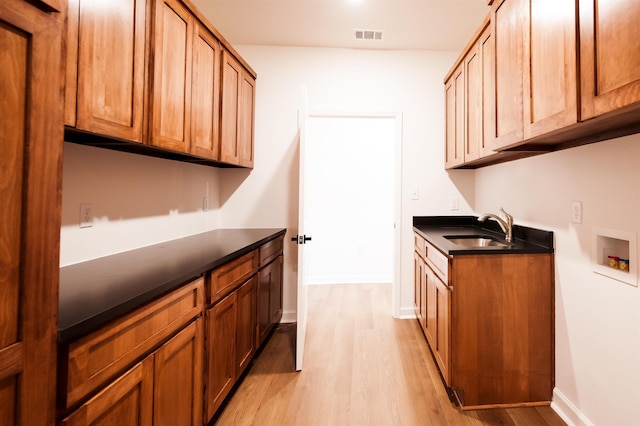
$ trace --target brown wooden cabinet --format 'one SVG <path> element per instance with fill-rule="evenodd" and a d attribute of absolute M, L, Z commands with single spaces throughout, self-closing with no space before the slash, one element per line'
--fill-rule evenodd
<path fill-rule="evenodd" d="M 445 115 L 446 131 L 445 168 L 449 169 L 462 165 L 465 161 L 464 157 L 465 145 L 465 87 L 464 68 L 460 64 L 445 82 L 445 100 L 446 108 Z"/>
<path fill-rule="evenodd" d="M 494 59 L 491 26 L 488 16 L 473 38 L 452 70 L 445 79 L 446 127 L 446 156 L 445 165 L 447 169 L 455 168 L 471 164 L 478 160 L 499 155 L 493 150 L 494 136 L 494 71 Z"/>
<path fill-rule="evenodd" d="M 251 168 L 253 163 L 255 83 L 255 79 L 243 66 L 240 62 L 231 55 L 229 51 L 223 49 L 222 60 L 222 83 L 221 94 L 222 98 L 221 119 L 221 151 L 220 158 L 223 162 Z"/>
<path fill-rule="evenodd" d="M 65 120 L 72 141 L 99 145 L 177 159 L 211 160 L 210 164 L 225 163 L 242 167 L 253 167 L 255 74 L 189 1 L 177 0 L 115 0 L 106 6 L 87 0 L 71 0 L 67 39 L 67 58 Z M 142 142 L 144 147 L 132 146 L 126 142 Z M 226 74 L 227 84 L 220 84 Z M 106 137 L 97 138 L 84 132 Z"/>
<path fill-rule="evenodd" d="M 194 17 L 180 0 L 157 0 L 155 3 L 152 30 L 152 43 L 153 49 L 150 84 L 149 143 L 162 148 L 180 152 L 189 152 L 191 148 L 190 144 L 191 102 L 192 52 L 194 25 Z"/>
<path fill-rule="evenodd" d="M 61 426 L 84 426 L 89 425 L 112 426 L 153 426 L 153 376 L 154 372 L 153 357 L 151 356 L 139 363 L 115 380 L 102 391 L 85 403 L 72 414 L 61 422 Z"/>
<path fill-rule="evenodd" d="M 279 322 L 282 316 L 282 279 L 283 257 L 280 255 L 259 271 L 258 276 L 258 338 L 257 340 L 258 346 L 262 345 L 268 335 Z"/>
<path fill-rule="evenodd" d="M 257 278 L 254 276 L 209 309 L 206 314 L 207 326 L 208 352 L 205 423 L 211 420 L 239 377 L 249 364 L 256 350 L 256 304 Z"/>
<path fill-rule="evenodd" d="M 67 2 L 28 2 L 21 0 L 3 0 L 0 5 L 0 67 L 2 74 L 0 81 L 0 132 L 2 136 L 0 147 L 0 180 L 2 187 L 2 201 L 0 205 L 1 240 L 0 259 L 0 386 L 0 423 L 10 425 L 47 425 L 55 422 L 55 398 L 57 314 L 58 286 L 62 148 L 63 141 L 62 56 L 62 40 Z"/>
<path fill-rule="evenodd" d="M 236 307 L 237 293 L 232 293 L 206 311 L 207 363 L 206 371 L 205 416 L 204 422 L 207 423 L 211 419 L 234 385 L 236 377 L 235 371 L 236 359 L 236 336 L 237 324 Z"/>
<path fill-rule="evenodd" d="M 220 93 L 221 47 L 219 42 L 207 28 L 196 20 L 193 44 L 193 51 L 192 58 L 193 62 L 191 84 L 191 153 L 197 156 L 215 160 L 219 159 L 220 134 L 219 130 L 220 112 Z"/>
<path fill-rule="evenodd" d="M 493 86 L 494 82 L 493 65 L 494 56 L 490 25 L 488 20 L 485 20 L 478 38 L 465 58 L 463 63 L 465 70 L 465 88 L 466 132 L 464 140 L 464 157 L 466 163 L 495 154 L 493 150 L 494 134 Z"/>
<path fill-rule="evenodd" d="M 492 44 L 495 60 L 495 79 L 493 96 L 495 100 L 495 149 L 503 149 L 518 145 L 524 141 L 547 134 L 577 123 L 577 64 L 576 45 L 577 11 L 575 3 L 565 2 L 553 8 L 553 19 L 549 19 L 548 3 L 537 0 L 502 0 L 494 2 L 491 13 L 493 40 Z"/>
<path fill-rule="evenodd" d="M 446 105 L 447 157 L 445 163 L 446 168 L 472 168 L 601 141 L 640 132 L 638 117 L 640 109 L 640 46 L 637 42 L 640 32 L 635 23 L 640 16 L 640 7 L 607 0 L 584 3 L 564 2 L 555 6 L 551 15 L 547 2 L 539 0 L 497 0 L 491 3 L 490 30 L 486 35 L 484 53 L 492 59 L 481 67 L 476 47 L 466 48 L 445 79 Z M 462 132 L 456 128 L 456 92 L 453 77 L 459 74 L 462 63 L 466 77 L 466 104 L 464 159 L 459 159 L 456 136 Z M 479 148 L 480 135 L 484 131 L 485 146 Z M 483 76 L 479 78 L 478 71 L 484 67 Z M 484 129 L 479 129 L 484 114 Z"/>
<path fill-rule="evenodd" d="M 106 424 L 123 425 L 136 424 L 177 424 L 171 421 L 179 415 L 181 424 L 200 425 L 202 412 L 203 340 L 203 331 L 200 318 L 204 303 L 204 279 L 200 278 L 108 324 L 95 331 L 63 346 L 60 359 L 59 393 L 58 397 L 60 414 L 67 416 L 64 424 L 77 425 L 94 424 L 95 419 L 102 418 L 109 419 Z M 132 368 L 136 361 L 145 357 L 146 361 Z"/>
<path fill-rule="evenodd" d="M 258 278 L 255 276 L 237 290 L 237 319 L 236 324 L 237 328 L 236 345 L 236 377 L 239 377 L 247 367 L 255 354 L 257 347 L 256 343 L 257 313 L 257 286 Z"/>
<path fill-rule="evenodd" d="M 607 0 L 580 2 L 579 13 L 580 45 L 581 109 L 581 119 L 585 120 L 614 112 L 625 111 L 631 107 L 637 110 L 640 99 L 640 29 L 637 24 L 640 20 L 640 3 L 631 1 L 625 2 Z M 634 119 L 638 121 L 638 113 Z"/>
<path fill-rule="evenodd" d="M 127 425 L 174 425 L 181 424 L 195 426 L 201 424 L 202 396 L 202 320 L 197 319 L 141 362 L 123 374 L 95 396 L 83 404 L 60 424 L 67 426 L 80 426 L 97 424 L 118 426 Z"/>
<path fill-rule="evenodd" d="M 486 254 L 445 256 L 427 242 L 424 257 L 420 257 L 417 248 L 415 254 L 426 262 L 426 320 L 423 327 L 426 339 L 445 383 L 454 393 L 463 409 L 471 409 L 492 406 L 545 405 L 550 402 L 554 383 L 554 284 L 553 254 Z M 416 239 L 423 238 L 416 233 Z"/>
<path fill-rule="evenodd" d="M 153 425 L 158 426 L 169 426 L 181 424 L 188 426 L 197 426 L 201 424 L 202 417 L 203 397 L 203 328 L 201 319 L 197 319 L 157 350 L 154 356 L 154 390 L 153 395 L 154 405 Z"/>
<path fill-rule="evenodd" d="M 145 46 L 147 18 L 147 0 L 116 0 L 98 4 L 85 0 L 70 0 L 67 36 L 67 52 L 65 124 L 82 130 L 137 142 L 143 142 L 144 83 L 147 52 Z"/>

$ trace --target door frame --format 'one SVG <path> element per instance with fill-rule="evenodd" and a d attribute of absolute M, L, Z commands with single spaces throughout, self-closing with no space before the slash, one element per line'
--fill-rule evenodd
<path fill-rule="evenodd" d="M 318 118 L 388 118 L 394 120 L 394 162 L 393 173 L 395 182 L 394 185 L 394 234 L 392 286 L 391 313 L 394 318 L 401 318 L 401 268 L 402 230 L 402 201 L 401 197 L 402 191 L 402 141 L 403 117 L 402 112 L 365 112 L 357 113 L 341 112 L 309 111 L 308 116 L 309 119 Z"/>

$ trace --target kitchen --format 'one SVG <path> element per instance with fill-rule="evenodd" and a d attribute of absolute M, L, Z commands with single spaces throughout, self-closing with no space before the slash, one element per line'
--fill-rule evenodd
<path fill-rule="evenodd" d="M 640 196 L 631 187 L 639 178 L 640 143 L 635 135 L 473 170 L 444 170 L 444 124 L 443 80 L 460 51 L 388 51 L 249 45 L 233 45 L 258 73 L 255 132 L 255 165 L 253 170 L 203 168 L 146 157 L 132 158 L 120 153 L 97 151 L 89 147 L 66 144 L 62 202 L 61 264 L 64 265 L 218 227 L 285 227 L 291 232 L 297 228 L 296 142 L 299 85 L 307 85 L 311 110 L 344 112 L 363 111 L 403 111 L 402 191 L 400 316 L 411 316 L 413 299 L 412 238 L 412 216 L 496 213 L 501 206 L 514 215 L 516 223 L 555 232 L 556 295 L 556 390 L 553 402 L 576 424 L 631 425 L 640 423 L 640 372 L 638 362 L 640 351 L 640 299 L 636 288 L 593 272 L 593 228 L 616 229 L 636 234 L 640 226 Z M 295 306 L 292 288 L 295 281 L 293 249 L 285 250 L 285 273 L 284 318 L 293 316 Z M 90 229 L 91 240 L 77 228 L 77 206 L 84 202 L 95 203 L 95 226 Z M 584 213 L 582 224 L 571 223 L 571 202 L 581 200 Z M 110 180 L 136 193 L 131 198 L 112 193 Z M 459 198 L 459 211 L 450 211 L 450 198 Z M 421 199 L 411 201 L 411 188 L 418 186 Z M 138 188 L 131 188 L 143 175 L 151 178 Z M 152 204 L 136 199 L 139 194 L 154 197 Z M 86 182 L 69 190 L 68 180 Z M 200 208 L 204 194 L 209 200 L 207 211 Z M 169 193 L 173 200 L 165 205 L 162 193 Z M 194 195 L 183 194 L 182 187 L 193 188 Z M 225 34 L 224 25 L 210 19 Z M 481 19 L 469 31 L 469 38 Z"/>

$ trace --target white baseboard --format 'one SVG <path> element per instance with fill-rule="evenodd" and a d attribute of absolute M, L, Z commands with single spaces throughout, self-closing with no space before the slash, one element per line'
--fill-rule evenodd
<path fill-rule="evenodd" d="M 570 400 L 565 397 L 563 393 L 556 388 L 554 388 L 553 395 L 553 399 L 550 407 L 570 426 L 594 426 L 592 422 L 585 416 L 578 409 Z"/>
<path fill-rule="evenodd" d="M 401 319 L 414 319 L 416 318 L 415 311 L 413 307 L 402 307 L 404 308 L 400 308 L 400 310 L 398 318 Z"/>
<path fill-rule="evenodd" d="M 280 322 L 283 323 L 295 323 L 297 320 L 297 316 L 295 311 L 284 311 Z"/>

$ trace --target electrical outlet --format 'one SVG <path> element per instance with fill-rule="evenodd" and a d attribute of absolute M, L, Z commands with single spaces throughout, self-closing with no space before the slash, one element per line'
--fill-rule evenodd
<path fill-rule="evenodd" d="M 89 203 L 80 205 L 80 213 L 79 224 L 80 228 L 85 228 L 93 226 L 93 204 Z"/>
<path fill-rule="evenodd" d="M 578 224 L 582 223 L 582 202 L 578 201 L 574 201 L 573 203 L 572 201 L 572 222 Z"/>

